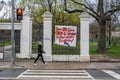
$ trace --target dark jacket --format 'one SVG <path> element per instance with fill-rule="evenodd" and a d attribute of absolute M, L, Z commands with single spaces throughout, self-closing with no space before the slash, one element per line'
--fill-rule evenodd
<path fill-rule="evenodd" d="M 42 53 L 43 52 L 42 45 L 38 44 L 38 53 Z"/>

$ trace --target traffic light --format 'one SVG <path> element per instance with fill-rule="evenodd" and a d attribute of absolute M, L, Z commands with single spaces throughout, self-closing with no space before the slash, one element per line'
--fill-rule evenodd
<path fill-rule="evenodd" d="M 17 8 L 16 12 L 17 16 L 17 20 L 22 20 L 23 18 L 23 10 L 21 8 Z"/>

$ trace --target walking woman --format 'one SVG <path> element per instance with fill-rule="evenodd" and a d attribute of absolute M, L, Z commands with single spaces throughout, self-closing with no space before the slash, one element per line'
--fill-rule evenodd
<path fill-rule="evenodd" d="M 37 57 L 34 61 L 34 65 L 38 65 L 36 63 L 39 58 L 40 56 L 42 60 L 42 62 L 46 65 L 47 64 L 44 60 L 42 53 L 44 53 L 42 46 L 42 42 L 38 42 L 38 53 Z"/>

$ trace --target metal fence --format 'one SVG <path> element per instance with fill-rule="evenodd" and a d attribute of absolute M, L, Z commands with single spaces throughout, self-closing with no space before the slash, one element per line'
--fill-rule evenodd
<path fill-rule="evenodd" d="M 38 46 L 38 42 L 40 41 L 43 41 L 43 27 L 41 26 L 33 26 L 32 37 L 32 53 L 37 53 L 38 51 L 37 52 L 38 48 L 37 50 Z"/>
<path fill-rule="evenodd" d="M 11 45 L 10 47 L 11 43 L 11 32 L 8 30 L 0 30 L 0 53 L 3 53 L 3 60 L 8 61 L 10 61 L 10 57 Z"/>
<path fill-rule="evenodd" d="M 55 55 L 79 55 L 80 53 L 80 29 L 81 28 L 77 27 L 76 41 L 76 46 L 72 47 L 74 46 L 66 46 L 55 44 L 55 29 L 53 29 L 53 30 L 52 33 L 53 31 L 52 37 L 53 41 L 52 39 L 52 54 Z"/>
<path fill-rule="evenodd" d="M 52 54 L 55 55 L 79 55 L 80 53 L 80 29 L 78 26 L 77 28 L 76 42 L 76 46 L 74 47 L 68 46 L 64 46 L 58 45 L 54 43 L 55 41 L 55 30 L 53 27 L 52 32 Z M 38 27 L 36 26 L 35 28 L 33 25 L 32 39 L 32 53 L 37 53 L 37 49 L 39 47 L 37 46 L 39 41 L 42 41 L 43 43 L 43 27 L 42 26 Z"/>
<path fill-rule="evenodd" d="M 20 53 L 20 30 L 15 30 L 15 53 Z"/>
<path fill-rule="evenodd" d="M 11 42 L 11 30 L 0 30 L 0 53 L 3 53 L 3 60 L 6 61 L 10 61 L 11 57 L 11 47 L 12 49 Z M 15 30 L 15 53 L 20 53 L 20 31 L 19 30 Z"/>

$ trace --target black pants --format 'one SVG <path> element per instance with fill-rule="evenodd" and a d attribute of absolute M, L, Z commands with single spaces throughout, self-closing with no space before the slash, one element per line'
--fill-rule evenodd
<path fill-rule="evenodd" d="M 39 58 L 40 56 L 41 58 L 43 63 L 45 64 L 45 61 L 44 61 L 42 53 L 38 53 L 37 57 L 34 62 L 35 64 Z"/>

